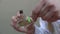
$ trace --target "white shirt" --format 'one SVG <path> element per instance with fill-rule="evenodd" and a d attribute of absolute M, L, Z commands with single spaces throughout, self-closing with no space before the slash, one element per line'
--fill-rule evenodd
<path fill-rule="evenodd" d="M 35 25 L 35 34 L 51 34 L 53 33 L 49 32 L 48 27 L 47 29 L 48 23 L 49 22 L 42 20 L 41 16 L 39 20 L 40 26 L 41 27 L 39 27 Z M 54 34 L 59 34 L 60 32 L 60 27 L 59 29 L 60 25 L 59 27 L 60 23 L 60 20 L 58 20 L 52 23 L 53 27 L 54 25 L 54 30 L 55 30 Z"/>
<path fill-rule="evenodd" d="M 52 23 L 52 24 L 54 27 L 54 32 L 55 30 L 54 34 L 60 34 L 60 20 L 58 20 Z"/>

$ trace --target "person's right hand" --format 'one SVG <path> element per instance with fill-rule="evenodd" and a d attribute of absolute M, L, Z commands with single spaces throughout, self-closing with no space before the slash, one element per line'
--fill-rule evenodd
<path fill-rule="evenodd" d="M 48 22 L 53 22 L 53 21 L 56 21 L 58 19 L 58 10 L 56 8 L 55 4 L 53 4 L 53 2 L 49 2 L 49 0 L 43 0 L 43 2 L 40 5 L 42 5 L 40 10 L 40 8 L 39 15 L 40 15 L 40 17 L 42 17 L 42 19 L 48 21 Z M 44 2 L 44 3 L 43 3 Z"/>
<path fill-rule="evenodd" d="M 42 17 L 42 19 L 47 21 L 50 22 L 56 21 L 58 17 L 58 10 L 56 10 L 56 8 L 55 4 L 52 3 L 54 2 L 47 2 L 50 0 L 43 0 L 39 1 L 39 2 L 37 6 L 36 6 L 32 12 L 33 19 L 36 21 L 38 17 Z"/>
<path fill-rule="evenodd" d="M 43 6 L 41 7 L 43 7 L 40 14 L 41 14 L 41 16 L 43 19 L 49 21 L 47 22 L 52 22 L 58 20 L 59 16 L 58 17 L 59 13 L 59 10 L 57 10 L 57 6 L 55 6 L 55 4 L 56 2 L 53 3 L 53 1 L 49 2 L 49 0 L 47 0 L 46 4 Z M 55 1 L 57 0 L 53 0 Z"/>

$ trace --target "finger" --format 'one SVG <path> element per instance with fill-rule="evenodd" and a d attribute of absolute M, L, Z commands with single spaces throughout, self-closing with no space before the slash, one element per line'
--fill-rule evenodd
<path fill-rule="evenodd" d="M 51 18 L 51 16 L 52 16 L 54 12 L 50 12 L 48 13 L 44 16 L 43 17 L 44 20 L 49 20 L 47 19 Z"/>
<path fill-rule="evenodd" d="M 45 8 L 46 10 L 46 8 L 49 4 L 50 3 L 45 3 L 42 8 L 41 11 L 42 13 Z"/>
<path fill-rule="evenodd" d="M 46 7 L 42 12 L 42 16 L 43 16 L 47 13 L 54 9 L 55 8 L 54 5 L 50 5 Z"/>
<path fill-rule="evenodd" d="M 13 15 L 12 20 L 11 26 L 16 30 L 20 32 L 21 31 L 23 31 L 21 27 L 18 26 L 17 22 L 17 18 L 18 17 L 14 16 Z"/>
<path fill-rule="evenodd" d="M 53 15 L 46 21 L 51 21 L 52 22 L 58 20 L 58 11 L 54 11 Z"/>
<path fill-rule="evenodd" d="M 53 13 L 51 12 L 47 13 L 45 16 L 41 17 L 45 20 L 49 19 Z"/>
<path fill-rule="evenodd" d="M 42 11 L 40 11 L 43 6 L 45 6 L 46 2 L 45 0 L 41 0 L 43 1 L 39 1 L 39 2 L 36 7 L 35 7 L 33 11 L 36 13 L 38 13 Z M 38 11 L 39 12 L 37 12 L 37 11 Z"/>
<path fill-rule="evenodd" d="M 58 15 L 57 17 L 58 13 L 54 11 L 51 11 L 53 12 L 46 17 L 45 16 L 45 20 L 50 21 L 48 22 L 56 21 L 58 19 Z"/>
<path fill-rule="evenodd" d="M 20 18 L 20 14 L 18 10 L 16 17 L 17 15 L 17 18 Z"/>
<path fill-rule="evenodd" d="M 26 28 L 22 26 L 22 27 L 17 28 L 21 31 L 24 31 L 26 34 L 27 30 Z"/>
<path fill-rule="evenodd" d="M 43 12 L 42 16 L 44 16 L 48 13 L 49 15 L 49 13 L 54 11 L 55 9 L 55 8 L 52 4 L 51 6 L 47 6 L 49 7 Z"/>
<path fill-rule="evenodd" d="M 38 10 L 41 12 L 42 9 L 44 8 L 47 2 L 46 0 L 42 0 L 41 3 L 37 8 L 39 8 Z M 40 7 L 40 8 L 39 7 Z"/>
<path fill-rule="evenodd" d="M 46 11 L 46 7 L 48 7 L 48 4 L 47 4 L 41 9 L 40 14 L 42 16 L 46 13 L 47 9 Z"/>
<path fill-rule="evenodd" d="M 44 6 L 42 6 L 40 13 L 41 16 L 45 15 L 45 13 L 49 12 L 49 10 L 52 6 L 53 8 L 53 4 L 51 4 L 46 0 L 46 4 L 45 2 Z"/>
<path fill-rule="evenodd" d="M 20 32 L 22 31 L 17 27 L 14 25 L 11 26 L 17 31 Z"/>
<path fill-rule="evenodd" d="M 17 22 L 17 17 L 15 16 L 12 17 L 12 22 L 15 23 Z"/>
<path fill-rule="evenodd" d="M 41 16 L 45 19 L 49 19 L 51 16 L 51 14 L 52 16 L 55 9 L 55 7 L 53 6 L 49 6 L 51 7 L 47 9 L 46 13 Z"/>

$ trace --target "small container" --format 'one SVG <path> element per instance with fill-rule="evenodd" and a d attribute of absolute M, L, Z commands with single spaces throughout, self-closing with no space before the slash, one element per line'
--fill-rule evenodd
<path fill-rule="evenodd" d="M 31 17 L 27 16 L 26 17 L 24 13 L 23 15 L 23 10 L 18 11 L 20 12 L 20 17 L 18 23 L 19 26 L 26 26 L 31 23 L 32 19 Z"/>

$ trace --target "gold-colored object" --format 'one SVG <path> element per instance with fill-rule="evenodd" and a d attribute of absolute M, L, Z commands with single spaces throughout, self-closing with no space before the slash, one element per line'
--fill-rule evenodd
<path fill-rule="evenodd" d="M 31 17 L 27 16 L 24 15 L 22 10 L 20 10 L 20 16 L 21 16 L 18 22 L 18 25 L 21 26 L 25 26 L 31 23 L 32 19 Z"/>
<path fill-rule="evenodd" d="M 20 26 L 25 26 L 31 23 L 31 21 L 32 21 L 30 17 L 27 17 L 23 19 L 18 23 Z"/>

